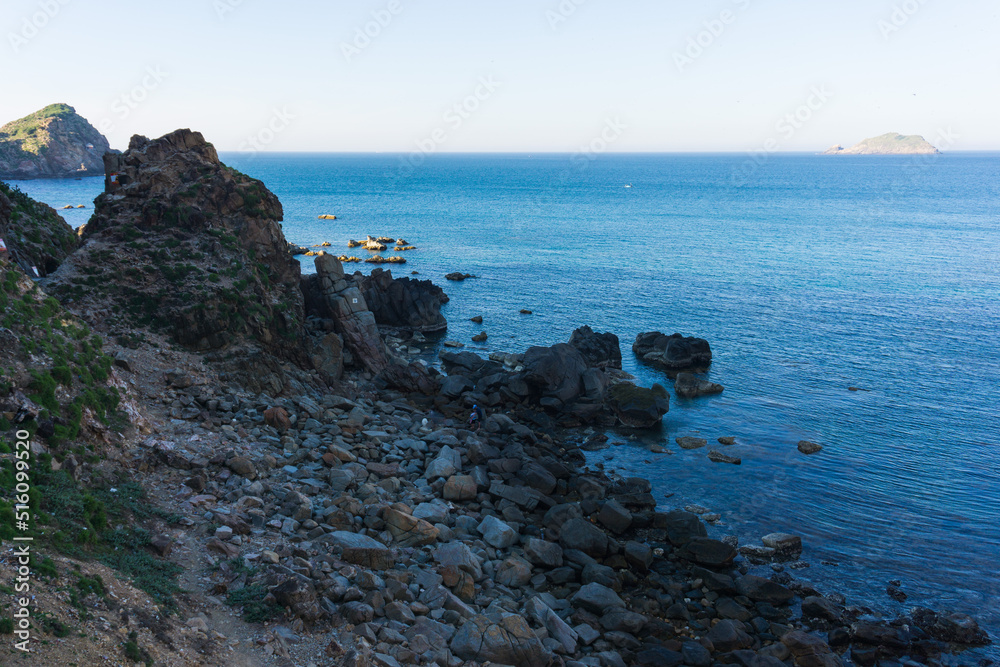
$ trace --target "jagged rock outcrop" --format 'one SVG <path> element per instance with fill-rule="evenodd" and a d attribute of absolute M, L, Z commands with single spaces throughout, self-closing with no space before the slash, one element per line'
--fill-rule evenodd
<path fill-rule="evenodd" d="M 568 344 L 579 350 L 590 367 L 605 369 L 622 369 L 622 356 L 618 337 L 612 333 L 596 333 L 588 326 L 583 326 L 573 332 Z"/>
<path fill-rule="evenodd" d="M 532 347 L 525 352 L 523 360 L 524 372 L 520 374 L 520 379 L 527 384 L 531 396 L 540 406 L 554 410 L 568 412 L 585 420 L 594 417 L 603 407 L 605 390 L 610 382 L 602 371 L 590 367 L 580 351 L 568 344 L 563 343 L 548 347 Z"/>
<path fill-rule="evenodd" d="M 677 333 L 668 336 L 659 332 L 645 332 L 638 335 L 633 346 L 633 352 L 643 361 L 669 371 L 695 370 L 707 368 L 711 364 L 712 354 L 709 344 L 706 340 L 693 337 L 685 337 Z"/>
<path fill-rule="evenodd" d="M 437 383 L 423 366 L 409 363 L 396 357 L 390 352 L 380 334 L 377 320 L 361 288 L 366 284 L 385 309 L 392 311 L 393 307 L 384 295 L 391 292 L 397 295 L 411 294 L 410 289 L 415 287 L 418 294 L 434 295 L 432 290 L 408 280 L 398 290 L 392 287 L 393 281 L 390 273 L 377 270 L 374 281 L 358 274 L 347 277 L 341 261 L 335 256 L 320 252 L 315 258 L 316 274 L 304 277 L 301 282 L 301 288 L 312 327 L 337 334 L 344 347 L 347 361 L 372 373 L 382 385 L 431 395 L 437 391 Z M 434 311 L 426 301 L 424 315 Z M 407 299 L 414 304 L 412 296 L 400 297 L 401 301 Z"/>
<path fill-rule="evenodd" d="M 355 280 L 375 318 L 377 324 L 383 327 L 423 333 L 437 333 L 447 330 L 447 322 L 441 311 L 441 306 L 450 300 L 442 289 L 429 280 L 417 280 L 409 278 L 393 278 L 390 270 L 374 269 L 370 276 L 355 275 Z"/>
<path fill-rule="evenodd" d="M 77 114 L 73 108 L 65 104 L 53 104 L 23 118 L 0 127 L 0 178 L 17 179 L 77 177 L 84 176 L 99 176 L 104 174 L 102 156 L 111 150 L 107 139 L 85 119 Z"/>
<path fill-rule="evenodd" d="M 677 395 L 682 397 L 691 398 L 706 395 L 718 394 L 723 392 L 724 388 L 721 384 L 715 383 L 699 377 L 691 373 L 682 372 L 677 374 L 674 387 Z"/>
<path fill-rule="evenodd" d="M 55 271 L 66 257 L 78 247 L 79 240 L 75 231 L 50 207 L 32 199 L 17 189 L 0 182 L 0 237 L 6 247 L 6 255 L 28 275 L 43 277 Z"/>
<path fill-rule="evenodd" d="M 106 191 L 95 200 L 95 212 L 83 233 L 83 244 L 48 281 L 50 290 L 95 321 L 104 320 L 114 332 L 144 327 L 164 332 L 179 344 L 200 351 L 230 351 L 248 346 L 308 366 L 305 342 L 303 300 L 299 287 L 300 267 L 290 254 L 281 228 L 282 206 L 265 185 L 222 164 L 214 147 L 200 134 L 183 128 L 155 140 L 134 136 L 125 154 L 105 154 Z"/>

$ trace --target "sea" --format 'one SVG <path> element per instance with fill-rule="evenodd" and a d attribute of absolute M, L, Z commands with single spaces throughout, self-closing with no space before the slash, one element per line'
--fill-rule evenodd
<path fill-rule="evenodd" d="M 591 466 L 651 479 L 661 510 L 697 505 L 722 517 L 709 534 L 737 536 L 741 544 L 758 544 L 765 533 L 786 532 L 802 536 L 804 566 L 792 575 L 888 618 L 917 606 L 971 614 L 1000 642 L 1000 153 L 958 153 L 929 156 L 851 156 L 712 154 L 222 154 L 224 162 L 263 181 L 282 200 L 287 240 L 307 247 L 329 241 L 329 252 L 369 256 L 345 243 L 368 235 L 401 238 L 416 247 L 392 273 L 433 280 L 447 291 L 448 338 L 482 354 L 564 342 L 582 324 L 620 337 L 625 369 L 645 386 L 670 379 L 637 361 L 630 346 L 640 331 L 676 332 L 709 340 L 714 356 L 707 378 L 726 387 L 721 395 L 687 399 L 673 396 L 661 430 L 641 433 L 613 431 L 609 448 L 589 454 Z M 74 227 L 87 222 L 103 179 L 15 182 L 23 191 L 55 207 L 85 205 L 62 213 Z M 708 439 L 707 448 L 682 451 L 673 440 L 686 434 Z M 710 448 L 742 459 L 741 466 L 708 461 Z M 1000 659 L 996 646 L 967 653 L 962 660 Z M 800 439 L 820 443 L 823 451 L 807 457 L 796 449 Z M 909 598 L 897 603 L 885 590 L 896 580 Z M 476 275 L 462 283 L 444 280 L 450 271 Z M 431 341 L 424 355 L 433 360 L 442 341 Z M 310 257 L 300 257 L 304 273 L 314 272 Z M 733 447 L 716 444 L 723 435 L 737 438 Z M 470 342 L 482 330 L 489 334 L 484 345 Z M 370 271 L 372 264 L 348 264 L 348 270 Z"/>

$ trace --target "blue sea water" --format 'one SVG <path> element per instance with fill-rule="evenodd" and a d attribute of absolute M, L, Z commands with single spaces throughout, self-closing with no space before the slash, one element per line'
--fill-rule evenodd
<path fill-rule="evenodd" d="M 973 614 L 1000 640 L 1000 351 L 1000 154 L 953 154 L 930 157 L 771 156 L 756 164 L 743 155 L 610 155 L 591 160 L 565 155 L 454 155 L 425 157 L 416 169 L 401 155 L 230 155 L 224 161 L 262 180 L 283 201 L 287 239 L 304 246 L 330 241 L 334 252 L 349 254 L 345 242 L 368 234 L 401 237 L 418 247 L 393 274 L 415 272 L 446 287 L 449 336 L 481 351 L 522 351 L 530 345 L 563 342 L 583 323 L 621 337 L 626 369 L 647 385 L 667 378 L 637 363 L 629 348 L 638 332 L 656 330 L 708 338 L 715 356 L 708 378 L 727 387 L 722 396 L 672 400 L 662 432 L 629 440 L 619 433 L 612 448 L 593 454 L 591 463 L 652 479 L 662 508 L 699 504 L 723 514 L 717 535 L 734 534 L 751 544 L 773 530 L 802 534 L 809 568 L 794 575 L 890 615 L 918 604 Z M 102 180 L 18 182 L 26 192 L 55 206 L 91 202 Z M 672 443 L 679 435 L 736 436 L 737 446 L 713 446 L 743 459 L 740 467 L 708 462 L 708 448 L 685 452 Z M 897 604 L 884 593 L 891 579 L 900 579 L 910 599 Z M 808 458 L 795 449 L 800 439 L 819 441 L 826 449 Z M 479 278 L 451 284 L 442 277 L 453 270 L 476 274 Z M 470 344 L 470 337 L 484 328 L 491 337 L 482 347 Z M 82 224 L 90 210 L 68 212 L 70 223 Z M 665 444 L 670 454 L 651 453 L 652 443 Z M 337 221 L 318 221 L 319 214 L 336 214 Z M 482 326 L 468 322 L 473 315 L 484 315 Z"/>

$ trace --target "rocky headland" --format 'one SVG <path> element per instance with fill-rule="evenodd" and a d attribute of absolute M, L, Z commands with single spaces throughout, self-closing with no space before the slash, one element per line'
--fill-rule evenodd
<path fill-rule="evenodd" d="M 57 640 L 35 645 L 40 664 L 287 665 L 485 665 L 617 667 L 621 665 L 804 667 L 955 664 L 954 650 L 990 641 L 970 617 L 915 608 L 907 617 L 887 619 L 791 576 L 803 547 L 796 535 L 768 534 L 760 547 L 713 539 L 698 513 L 658 506 L 649 480 L 619 477 L 587 464 L 585 451 L 600 446 L 609 427 L 656 428 L 670 406 L 664 386 L 639 387 L 623 373 L 618 336 L 581 327 L 564 343 L 485 358 L 470 352 L 441 352 L 439 369 L 415 359 L 426 336 L 445 331 L 443 290 L 427 281 L 393 278 L 389 271 L 348 274 L 334 255 L 317 254 L 315 275 L 302 276 L 281 230 L 281 204 L 261 183 L 227 168 L 200 134 L 181 130 L 156 140 L 134 137 L 126 154 L 106 157 L 107 186 L 77 248 L 37 284 L 1 251 L 0 433 L 29 430 L 33 446 L 34 521 L 39 563 L 32 593 L 37 636 Z M 651 332 L 638 336 L 633 352 L 686 383 L 712 360 L 707 340 Z M 9 512 L 12 462 L 4 458 L 2 512 Z M 473 404 L 485 409 L 482 423 L 469 424 Z M 59 232 L 58 219 L 39 221 Z"/>
<path fill-rule="evenodd" d="M 10 122 L 0 128 L 0 178 L 7 179 L 60 178 L 99 176 L 104 174 L 103 156 L 111 150 L 107 139 L 72 107 L 65 104 L 53 104 L 18 120 Z"/>

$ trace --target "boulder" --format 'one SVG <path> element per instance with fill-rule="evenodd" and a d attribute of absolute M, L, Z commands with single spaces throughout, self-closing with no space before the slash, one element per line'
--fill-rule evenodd
<path fill-rule="evenodd" d="M 493 516 L 487 515 L 477 528 L 485 542 L 498 549 L 507 549 L 518 541 L 518 533 L 503 521 Z"/>
<path fill-rule="evenodd" d="M 669 411 L 669 395 L 661 385 L 655 384 L 649 389 L 637 386 L 631 383 L 624 382 L 612 386 L 607 393 L 607 400 L 609 406 L 619 421 L 625 426 L 635 428 L 651 428 L 661 425 L 663 416 Z"/>
<path fill-rule="evenodd" d="M 549 657 L 543 645 L 524 619 L 519 616 L 509 615 L 496 622 L 485 616 L 477 615 L 467 620 L 451 640 L 450 649 L 459 659 L 484 663 L 488 661 L 509 665 L 516 665 L 520 667 L 545 667 L 548 663 Z"/>
<path fill-rule="evenodd" d="M 417 280 L 410 278 L 393 278 L 391 271 L 375 268 L 369 277 L 361 277 L 356 281 L 369 309 L 374 314 L 377 325 L 411 332 L 438 333 L 447 329 L 447 322 L 441 312 L 441 307 L 450 300 L 442 289 L 428 280 Z"/>
<path fill-rule="evenodd" d="M 647 332 L 638 334 L 632 350 L 641 360 L 669 371 L 693 370 L 706 368 L 711 364 L 712 356 L 710 346 L 706 340 L 692 337 L 685 337 L 678 333 L 668 336 L 658 332 Z"/>
<path fill-rule="evenodd" d="M 693 513 L 681 510 L 675 510 L 668 513 L 659 513 L 654 516 L 654 527 L 664 529 L 671 544 L 675 546 L 682 546 L 695 538 L 702 538 L 707 537 L 707 530 L 699 516 Z"/>
<path fill-rule="evenodd" d="M 625 608 L 625 603 L 614 590 L 598 583 L 590 583 L 581 587 L 579 591 L 572 596 L 571 601 L 573 605 L 596 614 L 603 614 L 612 608 Z"/>
<path fill-rule="evenodd" d="M 788 605 L 794 597 L 794 593 L 785 586 L 759 576 L 748 574 L 736 580 L 736 588 L 739 593 L 756 602 L 765 602 L 775 605 Z"/>
<path fill-rule="evenodd" d="M 798 441 L 797 448 L 801 453 L 808 455 L 815 454 L 823 450 L 822 446 L 814 442 L 802 440 L 804 441 Z"/>
<path fill-rule="evenodd" d="M 754 640 L 746 631 L 742 622 L 731 619 L 723 619 L 713 626 L 706 635 L 717 651 L 726 652 L 752 648 L 754 644 Z"/>
<path fill-rule="evenodd" d="M 781 641 L 789 650 L 795 660 L 795 664 L 801 667 L 840 667 L 843 663 L 827 643 L 817 636 L 800 630 L 793 630 L 781 636 Z"/>
<path fill-rule="evenodd" d="M 496 580 L 499 584 L 513 588 L 526 586 L 530 581 L 532 574 L 532 567 L 530 563 L 523 559 L 516 556 L 511 556 L 503 561 L 497 568 L 496 573 Z"/>
<path fill-rule="evenodd" d="M 737 550 L 727 543 L 705 537 L 693 537 L 679 549 L 678 555 L 683 558 L 705 566 L 720 569 L 730 566 L 737 555 Z"/>
<path fill-rule="evenodd" d="M 575 549 L 595 558 L 604 557 L 608 551 L 608 538 L 601 529 L 582 518 L 574 518 L 565 523 L 560 530 L 560 544 L 565 549 Z"/>
<path fill-rule="evenodd" d="M 677 374 L 674 385 L 675 393 L 679 396 L 689 398 L 722 393 L 725 390 L 723 386 L 698 377 L 691 373 L 683 372 Z"/>
<path fill-rule="evenodd" d="M 524 553 L 527 559 L 533 564 L 549 568 L 554 568 L 562 566 L 563 562 L 563 550 L 558 544 L 538 538 L 530 537 L 523 543 Z"/>
<path fill-rule="evenodd" d="M 605 369 L 609 368 L 616 369 L 622 369 L 622 356 L 618 337 L 612 333 L 596 333 L 588 326 L 583 326 L 573 332 L 568 343 L 580 352 L 587 364 L 593 368 Z"/>
<path fill-rule="evenodd" d="M 387 528 L 397 543 L 405 547 L 414 547 L 427 545 L 436 542 L 440 531 L 427 521 L 415 517 L 400 510 L 390 507 L 385 510 L 383 516 Z"/>

